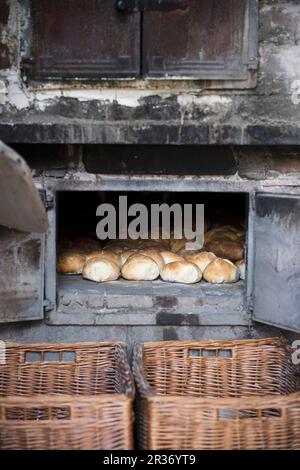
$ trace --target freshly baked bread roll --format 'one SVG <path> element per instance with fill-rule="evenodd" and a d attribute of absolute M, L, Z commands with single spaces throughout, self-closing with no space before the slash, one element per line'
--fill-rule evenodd
<path fill-rule="evenodd" d="M 178 254 L 170 251 L 164 251 L 160 252 L 161 257 L 163 258 L 164 264 L 168 264 L 172 262 L 179 261 L 184 261 L 184 258 Z"/>
<path fill-rule="evenodd" d="M 238 241 L 238 237 L 236 233 L 227 229 L 228 230 L 221 228 L 216 228 L 207 232 L 204 237 L 204 242 L 205 246 L 213 240 L 218 239 L 218 240 L 223 239 L 234 241 Z"/>
<path fill-rule="evenodd" d="M 221 229 L 233 232 L 234 233 L 239 237 L 241 235 L 245 234 L 245 229 L 243 227 L 235 225 L 224 225 L 219 228 Z"/>
<path fill-rule="evenodd" d="M 136 243 L 137 248 L 141 251 L 146 250 L 164 251 L 169 249 L 169 246 L 168 241 L 162 240 L 148 239 L 150 240 L 138 240 Z"/>
<path fill-rule="evenodd" d="M 188 284 L 195 283 L 200 281 L 202 277 L 202 273 L 199 268 L 195 264 L 185 261 L 176 261 L 165 265 L 161 273 L 161 277 L 164 281 L 171 282 L 175 282 Z"/>
<path fill-rule="evenodd" d="M 82 274 L 85 279 L 91 280 L 97 282 L 101 282 L 117 280 L 120 275 L 120 268 L 115 262 L 105 258 L 101 256 L 92 258 L 88 261 L 84 265 Z"/>
<path fill-rule="evenodd" d="M 208 282 L 216 284 L 236 282 L 239 280 L 239 269 L 230 261 L 226 259 L 217 258 L 208 265 L 204 271 L 203 278 Z"/>
<path fill-rule="evenodd" d="M 137 250 L 125 250 L 127 251 L 123 251 L 119 256 L 120 256 L 120 266 L 122 267 L 130 256 L 135 255 L 139 253 Z"/>
<path fill-rule="evenodd" d="M 59 250 L 63 251 L 63 250 L 67 249 L 68 250 L 75 250 L 79 251 L 84 254 L 84 253 L 88 253 L 95 250 L 100 250 L 101 248 L 101 243 L 95 239 L 91 238 L 77 237 L 67 237 L 65 236 L 60 238 L 58 242 Z"/>
<path fill-rule="evenodd" d="M 84 255 L 86 260 L 87 261 L 95 257 L 101 256 L 103 252 L 102 250 L 93 250 Z"/>
<path fill-rule="evenodd" d="M 211 252 L 200 252 L 199 254 L 193 255 L 189 257 L 187 255 L 186 260 L 191 262 L 197 265 L 201 271 L 201 272 L 205 272 L 204 271 L 209 264 L 217 258 L 215 254 Z"/>
<path fill-rule="evenodd" d="M 145 281 L 151 281 L 156 279 L 159 275 L 159 267 L 157 263 L 151 258 L 142 254 L 136 254 L 130 256 L 127 260 L 123 266 L 121 271 L 123 278 L 128 280 Z"/>
<path fill-rule="evenodd" d="M 195 239 L 191 240 L 185 239 L 187 238 L 184 238 L 180 239 L 170 239 L 170 250 L 176 253 L 180 252 L 181 250 L 185 250 L 187 245 L 193 243 L 195 243 L 196 240 Z"/>
<path fill-rule="evenodd" d="M 214 239 L 207 243 L 206 246 L 207 250 L 214 253 L 218 257 L 227 259 L 231 261 L 236 261 L 243 258 L 244 252 L 244 248 L 241 243 L 237 241 L 223 240 Z"/>
<path fill-rule="evenodd" d="M 171 251 L 176 253 L 182 249 L 185 249 L 186 243 L 188 242 L 185 238 L 179 239 L 177 239 L 171 238 L 169 243 Z"/>
<path fill-rule="evenodd" d="M 107 250 L 109 249 L 105 250 L 100 250 L 98 254 L 97 253 L 97 257 L 101 257 L 106 259 L 117 264 L 120 268 L 121 264 L 120 256 L 118 254 L 111 250 Z M 90 256 L 89 259 L 91 258 Z"/>
<path fill-rule="evenodd" d="M 200 252 L 204 251 L 204 249 L 198 250 L 193 250 L 181 249 L 177 254 L 181 256 L 186 260 L 192 256 L 199 254 Z"/>
<path fill-rule="evenodd" d="M 159 250 L 163 249 L 164 250 L 168 249 L 168 242 L 163 240 L 149 239 L 144 239 L 146 240 L 141 239 L 137 240 L 128 239 L 126 240 L 112 240 L 107 242 L 104 249 L 108 249 L 119 253 L 130 250 L 141 250 L 152 249 Z"/>
<path fill-rule="evenodd" d="M 142 255 L 150 257 L 154 261 L 156 262 L 158 266 L 160 271 L 163 269 L 165 262 L 164 264 L 164 260 L 161 255 L 160 252 L 153 249 L 148 249 L 140 252 Z"/>
<path fill-rule="evenodd" d="M 238 261 L 234 264 L 239 268 L 240 274 L 240 278 L 243 280 L 245 280 L 246 272 L 246 268 L 245 261 L 246 260 L 242 259 Z"/>
<path fill-rule="evenodd" d="M 70 251 L 66 251 L 59 254 L 57 264 L 57 272 L 64 274 L 81 274 L 86 260 L 85 255 L 80 253 L 76 251 Z"/>

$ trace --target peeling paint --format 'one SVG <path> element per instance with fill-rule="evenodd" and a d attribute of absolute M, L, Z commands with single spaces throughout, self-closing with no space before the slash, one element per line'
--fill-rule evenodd
<path fill-rule="evenodd" d="M 30 98 L 22 85 L 21 79 L 19 74 L 17 70 L 11 70 L 7 77 L 7 94 L 8 100 L 11 106 L 12 106 L 18 110 L 22 110 L 28 108 L 30 105 Z"/>

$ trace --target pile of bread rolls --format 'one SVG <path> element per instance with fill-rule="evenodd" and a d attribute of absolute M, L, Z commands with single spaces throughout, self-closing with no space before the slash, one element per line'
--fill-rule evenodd
<path fill-rule="evenodd" d="M 64 239 L 60 242 L 57 267 L 58 272 L 65 274 L 81 274 L 83 278 L 97 282 L 113 281 L 121 278 L 132 281 L 152 281 L 159 278 L 164 281 L 190 284 L 198 282 L 202 279 L 212 284 L 232 283 L 245 278 L 245 266 L 244 255 L 245 233 L 242 227 L 223 225 L 205 232 L 204 247 L 198 251 L 186 250 L 185 246 L 188 241 L 184 239 L 156 240 L 118 240 L 109 241 L 102 247 L 98 240 L 91 238 L 84 238 Z"/>

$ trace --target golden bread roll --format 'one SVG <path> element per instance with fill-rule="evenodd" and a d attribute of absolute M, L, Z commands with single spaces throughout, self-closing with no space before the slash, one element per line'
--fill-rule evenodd
<path fill-rule="evenodd" d="M 222 229 L 233 232 L 234 233 L 239 237 L 241 235 L 245 234 L 245 229 L 243 227 L 234 225 L 224 225 L 219 228 Z"/>
<path fill-rule="evenodd" d="M 120 253 L 120 263 L 121 267 L 122 267 L 130 256 L 135 255 L 139 253 L 137 250 L 127 250 Z"/>
<path fill-rule="evenodd" d="M 84 265 L 82 274 L 85 279 L 91 280 L 97 282 L 101 282 L 117 280 L 120 275 L 120 269 L 117 263 L 101 256 L 92 258 L 88 261 Z"/>
<path fill-rule="evenodd" d="M 181 249 L 177 254 L 181 256 L 186 260 L 186 259 L 191 257 L 192 256 L 196 255 L 202 252 L 204 249 L 198 250 L 191 250 Z"/>
<path fill-rule="evenodd" d="M 171 251 L 164 251 L 160 252 L 160 254 L 163 259 L 165 265 L 166 264 L 177 261 L 184 261 L 184 258 L 178 254 Z"/>
<path fill-rule="evenodd" d="M 211 252 L 201 252 L 199 253 L 190 257 L 186 256 L 186 260 L 191 262 L 197 265 L 201 271 L 201 272 L 205 272 L 204 271 L 209 264 L 217 258 L 215 254 Z"/>
<path fill-rule="evenodd" d="M 189 244 L 197 242 L 196 241 L 195 239 L 191 240 L 185 239 L 187 238 L 183 238 L 181 239 L 170 239 L 170 248 L 172 252 L 178 253 L 182 250 L 186 250 L 186 246 Z M 200 249 L 196 250 L 199 251 L 199 250 Z M 202 246 L 201 247 L 202 249 Z"/>
<path fill-rule="evenodd" d="M 103 251 L 100 249 L 98 250 L 93 250 L 89 252 L 86 255 L 85 253 L 85 257 L 86 261 L 87 261 L 95 257 L 102 256 Z"/>
<path fill-rule="evenodd" d="M 118 254 L 126 250 L 130 250 L 138 248 L 137 247 L 137 242 L 133 240 L 130 239 L 126 240 L 128 239 L 124 240 L 111 240 L 107 241 L 104 247 L 104 250 L 114 251 Z"/>
<path fill-rule="evenodd" d="M 104 258 L 115 263 L 119 266 L 121 266 L 121 262 L 120 257 L 117 253 L 111 250 L 99 250 L 97 257 L 99 257 Z M 89 258 L 91 258 L 90 256 Z"/>
<path fill-rule="evenodd" d="M 184 238 L 180 239 L 170 239 L 170 241 L 169 243 L 171 251 L 175 252 L 176 254 L 179 250 L 184 249 L 185 249 L 186 244 L 188 241 Z"/>
<path fill-rule="evenodd" d="M 139 251 L 147 249 L 154 249 L 159 251 L 168 249 L 168 242 L 161 240 L 148 239 L 144 240 L 138 239 L 140 240 L 133 240 L 130 239 L 126 240 L 112 240 L 107 242 L 104 249 L 115 251 L 117 253 L 121 253 L 125 251 L 130 251 L 132 250 Z"/>
<path fill-rule="evenodd" d="M 203 278 L 208 282 L 216 284 L 236 282 L 239 280 L 239 274 L 240 276 L 239 269 L 232 262 L 226 259 L 217 258 L 208 265 L 204 271 Z"/>
<path fill-rule="evenodd" d="M 176 261 L 165 265 L 161 273 L 161 277 L 164 281 L 171 282 L 175 282 L 188 284 L 195 283 L 200 281 L 202 277 L 202 273 L 199 268 L 195 264 L 185 261 Z"/>
<path fill-rule="evenodd" d="M 231 261 L 236 261 L 243 258 L 244 252 L 244 248 L 242 244 L 237 241 L 223 240 L 212 240 L 208 243 L 206 245 L 207 250 L 213 253 L 218 257 L 227 259 Z"/>
<path fill-rule="evenodd" d="M 91 238 L 77 237 L 63 237 L 61 238 L 60 238 L 58 243 L 59 249 L 59 251 L 63 251 L 64 249 L 71 250 L 77 250 L 84 254 L 84 253 L 88 253 L 95 250 L 100 250 L 101 248 L 101 243 L 95 239 Z"/>
<path fill-rule="evenodd" d="M 140 250 L 144 250 L 151 249 L 158 250 L 156 251 L 166 250 L 169 248 L 169 244 L 167 240 L 160 240 L 150 239 L 148 240 L 139 240 L 137 245 Z"/>
<path fill-rule="evenodd" d="M 156 279 L 159 275 L 159 267 L 157 263 L 151 258 L 142 254 L 134 254 L 129 257 L 125 263 L 122 268 L 122 274 L 123 278 L 128 280 L 145 281 L 151 281 Z"/>
<path fill-rule="evenodd" d="M 240 274 L 240 278 L 243 280 L 245 280 L 246 274 L 246 268 L 245 261 L 246 260 L 242 259 L 238 261 L 234 264 L 239 268 Z"/>
<path fill-rule="evenodd" d="M 207 232 L 204 237 L 204 242 L 205 246 L 213 240 L 218 239 L 227 239 L 232 241 L 236 241 L 239 239 L 238 238 L 237 234 L 232 231 L 227 230 L 220 228 L 216 228 Z"/>
<path fill-rule="evenodd" d="M 57 264 L 57 272 L 64 274 L 81 274 L 85 263 L 86 259 L 85 255 L 80 253 L 76 251 L 70 251 L 66 251 L 59 254 Z"/>
<path fill-rule="evenodd" d="M 164 260 L 159 251 L 152 249 L 148 249 L 141 251 L 140 254 L 150 257 L 154 261 L 156 262 L 158 266 L 160 271 L 163 269 L 165 262 L 164 264 Z"/>

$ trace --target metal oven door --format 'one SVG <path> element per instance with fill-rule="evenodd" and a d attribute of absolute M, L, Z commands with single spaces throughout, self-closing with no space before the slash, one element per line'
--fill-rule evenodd
<path fill-rule="evenodd" d="M 48 228 L 47 214 L 44 206 L 27 165 L 21 157 L 11 149 L 0 142 L 0 322 L 8 322 L 32 320 L 43 318 L 44 296 L 44 256 L 45 234 Z"/>
<path fill-rule="evenodd" d="M 256 194 L 256 209 L 254 231 L 255 236 L 254 267 L 253 316 L 254 320 L 294 331 L 300 332 L 300 196 L 294 195 L 262 194 Z"/>

